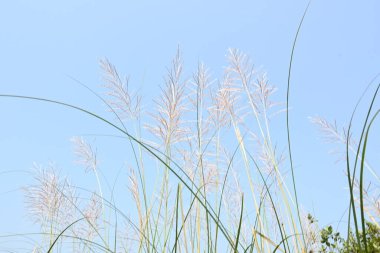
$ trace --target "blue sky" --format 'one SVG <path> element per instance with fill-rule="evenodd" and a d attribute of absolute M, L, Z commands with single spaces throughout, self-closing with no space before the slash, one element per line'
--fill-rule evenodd
<path fill-rule="evenodd" d="M 92 95 L 72 80 L 69 76 L 79 80 L 95 90 L 100 90 L 101 76 L 98 61 L 106 56 L 123 74 L 130 76 L 131 89 L 139 90 L 144 95 L 147 108 L 162 83 L 166 70 L 179 44 L 183 53 L 186 71 L 190 76 L 199 61 L 203 61 L 211 70 L 215 77 L 220 77 L 226 62 L 225 56 L 229 47 L 238 48 L 250 56 L 255 64 L 267 72 L 270 82 L 279 88 L 277 99 L 285 101 L 288 65 L 293 38 L 307 1 L 160 1 L 109 1 L 91 0 L 41 1 L 14 0 L 0 2 L 0 93 L 36 96 L 61 100 L 88 108 L 106 114 L 104 106 Z M 291 122 L 295 165 L 300 201 L 305 209 L 313 212 L 323 225 L 338 222 L 347 205 L 347 192 L 343 163 L 335 163 L 337 157 L 327 153 L 333 146 L 323 143 L 315 127 L 309 122 L 308 117 L 318 115 L 346 126 L 355 103 L 368 83 L 380 70 L 380 3 L 376 1 L 313 1 L 299 37 L 293 64 L 291 95 Z M 52 160 L 64 168 L 74 167 L 69 138 L 74 135 L 97 133 L 109 133 L 109 129 L 95 120 L 60 107 L 26 101 L 0 98 L 1 127 L 0 136 L 1 171 L 15 171 L 10 173 L 1 174 L 0 201 L 7 204 L 0 207 L 0 227 L 6 231 L 16 231 L 28 224 L 23 211 L 23 201 L 19 191 L 15 191 L 29 182 L 28 175 L 17 171 L 30 169 L 34 162 L 45 164 Z M 278 127 L 274 135 L 284 144 L 284 127 Z M 374 151 L 369 158 L 375 165 L 379 144 L 371 144 Z M 69 172 L 76 176 L 80 177 L 79 172 Z"/>

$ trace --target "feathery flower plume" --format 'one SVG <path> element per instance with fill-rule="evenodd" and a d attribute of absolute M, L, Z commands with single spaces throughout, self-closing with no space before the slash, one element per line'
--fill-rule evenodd
<path fill-rule="evenodd" d="M 110 98 L 108 102 L 118 115 L 122 119 L 133 119 L 138 118 L 140 113 L 140 109 L 141 97 L 136 94 L 129 91 L 129 79 L 125 78 L 123 81 L 120 77 L 114 65 L 109 62 L 107 58 L 103 60 L 100 60 L 100 65 L 103 72 L 104 86 L 107 90 L 107 94 Z"/>
<path fill-rule="evenodd" d="M 70 184 L 66 178 L 61 179 L 53 164 L 46 168 L 34 164 L 35 174 L 35 178 L 36 184 L 28 186 L 24 188 L 27 208 L 29 213 L 33 218 L 36 223 L 40 224 L 41 228 L 46 232 L 57 232 L 75 219 L 75 207 L 77 204 L 77 199 L 74 188 Z"/>
<path fill-rule="evenodd" d="M 94 149 L 81 137 L 76 137 L 71 137 L 71 141 L 74 145 L 74 152 L 76 156 L 76 162 L 81 165 L 85 167 L 86 172 L 91 171 L 95 171 L 97 167 L 97 157 L 96 150 L 92 150 Z"/>
<path fill-rule="evenodd" d="M 217 124 L 218 122 L 221 126 L 230 125 L 231 123 L 231 118 L 237 121 L 243 120 L 239 117 L 239 113 L 241 109 L 237 109 L 240 98 L 240 93 L 241 89 L 234 84 L 233 79 L 230 72 L 225 72 L 225 73 L 216 95 L 214 98 L 214 110 L 218 114 L 217 120 L 218 118 Z M 227 114 L 231 116 L 227 118 Z"/>
<path fill-rule="evenodd" d="M 139 225 L 141 229 L 143 226 L 143 218 L 144 220 L 142 206 L 140 201 L 140 197 L 138 181 L 136 177 L 135 173 L 133 169 L 130 169 L 130 174 L 129 179 L 130 183 L 129 187 L 128 187 L 131 193 L 136 205 L 138 213 L 139 219 Z"/>
<path fill-rule="evenodd" d="M 156 122 L 156 126 L 146 126 L 150 131 L 159 138 L 166 147 L 179 142 L 183 140 L 186 130 L 183 126 L 182 116 L 184 111 L 186 108 L 184 104 L 184 93 L 186 82 L 181 80 L 182 72 L 182 61 L 179 49 L 176 55 L 172 62 L 172 67 L 168 70 L 168 74 L 165 80 L 165 86 L 161 89 L 162 91 L 160 98 L 155 101 L 157 108 L 157 114 L 152 116 Z"/>
<path fill-rule="evenodd" d="M 81 137 L 74 137 L 70 139 L 74 145 L 74 152 L 77 157 L 77 158 L 76 162 L 84 166 L 86 172 L 92 171 L 94 174 L 96 178 L 97 183 L 101 201 L 102 203 L 102 208 L 103 216 L 105 215 L 104 212 L 105 207 L 103 199 L 103 194 L 99 176 L 98 173 L 98 164 L 96 150 L 93 149 L 90 144 L 89 144 Z"/>
<path fill-rule="evenodd" d="M 344 128 L 341 132 L 338 128 L 336 121 L 332 123 L 329 122 L 325 119 L 321 117 L 315 116 L 317 117 L 309 117 L 310 122 L 318 126 L 320 131 L 322 134 L 322 136 L 326 142 L 335 143 L 339 143 L 346 144 L 349 139 L 349 146 L 350 145 L 355 145 L 355 141 L 354 143 L 351 135 L 349 138 L 348 138 L 345 130 Z"/>
<path fill-rule="evenodd" d="M 82 212 L 84 217 L 87 221 L 88 222 L 81 223 L 84 225 L 79 227 L 79 232 L 78 230 L 79 237 L 84 238 L 88 240 L 92 240 L 97 234 L 97 233 L 100 229 L 98 221 L 101 216 L 102 212 L 102 202 L 100 199 L 99 195 L 93 193 L 90 199 Z"/>

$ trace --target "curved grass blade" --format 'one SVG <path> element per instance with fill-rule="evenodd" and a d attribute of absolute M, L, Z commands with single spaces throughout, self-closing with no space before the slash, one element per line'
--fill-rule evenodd
<path fill-rule="evenodd" d="M 221 208 L 222 204 L 222 200 L 225 188 L 225 186 L 227 182 L 227 177 L 231 167 L 232 167 L 232 163 L 237 152 L 238 151 L 241 144 L 241 142 L 239 142 L 239 143 L 235 149 L 229 162 L 226 173 L 224 177 L 224 178 L 221 191 L 219 203 L 217 217 L 218 221 L 220 218 Z M 217 226 L 215 233 L 215 252 L 217 252 L 217 247 L 216 249 L 218 237 L 218 228 Z M 244 135 L 243 138 L 241 139 L 244 139 Z"/>
<path fill-rule="evenodd" d="M 250 152 L 248 152 L 248 154 L 251 159 L 254 163 L 260 175 L 266 189 L 266 193 L 267 193 L 270 199 L 271 204 L 274 211 L 277 223 L 278 224 L 280 233 L 282 239 L 281 243 L 282 242 L 284 247 L 285 253 L 287 252 L 286 248 L 285 241 L 287 242 L 287 240 L 285 240 L 283 232 L 283 228 L 281 227 L 281 223 L 278 215 L 276 207 L 269 189 L 269 187 L 267 183 L 267 179 L 265 179 L 256 161 Z M 279 246 L 281 244 L 280 242 Z"/>
<path fill-rule="evenodd" d="M 159 252 L 155 247 L 154 245 L 138 227 L 138 226 L 134 224 L 130 218 L 121 210 L 114 205 L 114 203 L 104 198 L 98 194 L 91 191 L 87 189 L 80 187 L 76 186 L 75 188 L 86 192 L 95 194 L 98 198 L 102 199 L 107 206 L 108 208 L 112 208 L 113 209 L 115 213 L 117 213 L 129 223 L 137 233 L 143 237 L 150 245 L 154 251 L 155 252 Z"/>
<path fill-rule="evenodd" d="M 115 110 L 107 101 L 96 92 L 88 86 L 79 80 L 69 75 L 68 76 L 69 78 L 89 91 L 106 105 L 115 116 L 125 131 L 127 132 L 127 129 L 124 123 L 117 112 Z M 128 137 L 128 140 L 132 149 L 133 155 L 137 166 L 139 178 L 143 193 L 143 197 L 145 210 L 145 214 L 148 218 L 148 207 L 146 195 L 146 191 L 143 176 L 141 172 L 141 168 L 139 162 L 138 163 L 137 153 L 130 137 Z M 115 237 L 115 248 L 116 246 L 116 235 Z M 148 228 L 148 223 L 147 226 Z"/>
<path fill-rule="evenodd" d="M 80 241 L 82 241 L 88 244 L 91 244 L 97 247 L 105 252 L 114 253 L 114 251 L 112 251 L 106 247 L 96 242 L 88 240 L 89 239 L 79 237 L 77 236 L 61 234 L 61 237 L 79 240 Z M 52 235 L 49 233 L 44 233 L 40 232 L 38 233 L 26 233 L 14 234 L 0 235 L 0 238 L 21 237 L 31 236 L 40 235 Z M 37 241 L 33 239 L 34 240 L 30 239 L 34 242 L 37 243 Z M 58 236 L 58 234 L 53 234 L 54 236 Z"/>
<path fill-rule="evenodd" d="M 59 234 L 58 235 L 51 245 L 48 251 L 46 252 L 49 253 L 50 253 L 54 246 L 58 240 L 64 233 L 64 232 L 75 224 L 84 219 L 86 218 L 80 218 L 69 225 Z"/>
<path fill-rule="evenodd" d="M 211 206 L 208 202 L 204 203 L 204 200 L 201 200 L 199 196 L 195 194 L 194 190 L 189 185 L 179 174 L 160 157 L 154 152 L 145 144 L 137 139 L 126 131 L 121 128 L 108 120 L 98 115 L 80 107 L 76 106 L 66 103 L 54 100 L 36 97 L 16 95 L 6 94 L 0 94 L 0 97 L 17 98 L 22 99 L 26 99 L 38 101 L 51 103 L 60 105 L 80 111 L 100 120 L 111 126 L 124 134 L 140 145 L 173 173 L 184 185 L 190 192 L 194 197 L 195 195 L 197 199 L 216 224 L 216 226 L 220 227 L 223 234 L 227 240 L 231 247 L 234 247 L 234 243 L 229 234 L 228 231 L 221 222 L 217 220 L 215 212 Z"/>
<path fill-rule="evenodd" d="M 297 236 L 297 234 L 292 234 L 294 235 L 289 235 L 280 242 L 273 251 L 273 253 L 274 253 L 278 250 L 280 246 L 283 242 L 288 240 L 290 237 Z"/>
<path fill-rule="evenodd" d="M 347 139 L 346 144 L 346 160 L 347 174 L 349 186 L 350 196 L 350 206 L 349 213 L 348 228 L 347 237 L 346 241 L 349 241 L 350 231 L 350 223 L 351 209 L 354 221 L 356 238 L 358 243 L 359 249 L 361 252 L 361 246 L 359 234 L 359 227 L 358 225 L 354 199 L 353 185 L 355 177 L 356 172 L 357 164 L 359 157 L 360 149 L 362 144 L 363 138 L 365 131 L 372 109 L 380 87 L 380 83 L 379 83 L 371 101 L 362 130 L 360 137 L 356 154 L 353 172 L 351 177 L 350 165 L 349 152 L 349 139 Z M 371 84 L 380 74 L 378 74 L 369 84 L 366 89 L 362 94 L 354 108 L 350 121 L 347 133 L 347 138 L 349 138 L 353 120 L 356 111 L 361 100 Z"/>
<path fill-rule="evenodd" d="M 275 247 L 279 245 L 275 243 L 270 239 L 270 238 L 257 231 L 256 232 L 257 234 L 264 239 L 268 241 L 271 245 Z M 253 243 L 249 245 L 245 248 L 244 252 L 246 252 L 251 248 L 252 248 L 254 244 Z M 280 248 L 277 249 L 284 253 L 284 250 Z M 291 236 L 297 236 L 297 234 L 293 235 Z M 291 237 L 290 235 L 289 237 Z M 280 243 L 281 245 L 281 242 Z"/>
<path fill-rule="evenodd" d="M 306 245 L 305 243 L 305 239 L 303 233 L 302 223 L 300 215 L 298 200 L 296 187 L 295 180 L 294 168 L 293 163 L 291 147 L 290 129 L 289 124 L 289 109 L 290 89 L 290 85 L 292 66 L 295 48 L 298 37 L 300 31 L 305 17 L 311 2 L 311 0 L 310 0 L 306 8 L 299 24 L 298 27 L 293 43 L 290 58 L 288 73 L 287 87 L 286 108 L 286 126 L 287 132 L 288 150 L 291 170 L 293 187 L 295 198 L 297 213 L 300 225 L 302 237 L 304 245 Z"/>
<path fill-rule="evenodd" d="M 360 183 L 359 187 L 360 195 L 360 204 L 361 216 L 362 230 L 362 234 L 365 251 L 367 253 L 368 253 L 368 249 L 366 233 L 364 211 L 363 189 L 364 173 L 364 162 L 366 153 L 369 131 L 374 121 L 377 117 L 380 111 L 379 109 L 372 118 L 367 128 L 364 140 L 362 151 L 362 156 L 360 170 Z"/>
<path fill-rule="evenodd" d="M 195 200 L 197 200 L 194 196 L 193 198 L 190 205 L 188 210 L 186 214 L 184 219 L 183 220 L 181 227 L 178 232 L 177 234 L 176 232 L 176 239 L 175 237 L 176 243 L 183 230 L 188 217 L 189 217 L 191 210 L 195 202 Z M 203 185 L 199 187 L 196 192 L 198 194 L 204 186 Z M 171 251 L 170 251 L 171 253 L 177 249 L 174 246 Z M 175 246 L 177 245 L 173 245 Z"/>

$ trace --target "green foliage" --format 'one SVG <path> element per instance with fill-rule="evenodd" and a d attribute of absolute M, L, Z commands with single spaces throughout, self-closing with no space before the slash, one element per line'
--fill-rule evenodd
<path fill-rule="evenodd" d="M 326 253 L 341 252 L 340 249 L 342 247 L 342 243 L 343 239 L 341 237 L 339 232 L 334 232 L 332 227 L 331 225 L 321 230 L 321 252 Z"/>
<path fill-rule="evenodd" d="M 363 233 L 359 231 L 359 243 L 356 236 L 352 231 L 350 231 L 347 239 L 342 238 L 339 232 L 335 232 L 332 227 L 333 226 L 328 226 L 320 231 L 321 239 L 321 247 L 320 252 L 327 253 L 348 253 L 361 252 L 360 249 L 364 249 L 364 240 Z M 366 222 L 366 233 L 365 237 L 367 242 L 368 252 L 374 253 L 376 252 L 380 252 L 380 227 L 375 224 L 370 222 Z"/>

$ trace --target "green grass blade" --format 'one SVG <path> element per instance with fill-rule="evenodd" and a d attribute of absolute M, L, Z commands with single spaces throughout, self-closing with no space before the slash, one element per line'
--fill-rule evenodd
<path fill-rule="evenodd" d="M 354 222 L 355 229 L 355 233 L 357 238 L 357 241 L 360 242 L 359 234 L 359 230 L 358 226 L 357 217 L 354 198 L 353 184 L 354 182 L 354 173 L 352 178 L 351 176 L 350 164 L 349 151 L 349 139 L 352 121 L 352 117 L 347 131 L 346 152 L 346 163 L 347 175 L 349 187 L 350 199 L 348 224 L 348 228 L 346 241 L 349 242 L 350 230 L 351 228 L 350 223 L 351 209 Z M 361 247 L 359 242 L 359 248 L 361 252 Z"/>
<path fill-rule="evenodd" d="M 240 236 L 242 225 L 241 227 L 242 223 L 244 207 L 244 195 L 242 195 L 241 206 L 241 210 L 240 214 L 239 223 L 236 239 L 234 250 L 234 253 L 238 253 L 239 238 Z"/>
<path fill-rule="evenodd" d="M 154 152 L 145 144 L 139 140 L 134 137 L 126 131 L 121 128 L 108 120 L 94 113 L 80 107 L 76 106 L 66 103 L 54 100 L 36 97 L 16 95 L 6 94 L 0 94 L 0 97 L 17 98 L 22 99 L 26 99 L 38 101 L 51 103 L 60 105 L 77 110 L 89 115 L 102 121 L 111 126 L 117 130 L 121 132 L 130 138 L 135 142 L 140 145 L 148 152 L 156 158 L 161 163 L 173 173 L 175 177 L 177 177 L 184 185 L 188 189 L 192 195 L 196 197 L 200 203 L 213 220 L 218 227 L 220 228 L 222 233 L 227 240 L 231 247 L 234 247 L 234 243 L 228 231 L 220 221 L 216 217 L 216 213 L 208 202 L 205 203 L 194 191 L 190 185 L 169 165 L 160 157 Z"/>
<path fill-rule="evenodd" d="M 295 236 L 297 236 L 297 234 L 292 234 L 294 235 L 290 235 L 286 236 L 283 240 L 282 238 L 282 242 L 281 240 L 280 242 L 275 248 L 272 253 L 274 253 L 278 250 L 280 249 L 280 247 L 279 249 L 280 245 L 284 243 L 284 241 L 290 240 L 288 239 Z"/>
<path fill-rule="evenodd" d="M 256 161 L 252 155 L 252 154 L 248 152 L 248 154 L 251 159 L 255 165 L 258 171 L 266 189 L 266 193 L 267 193 L 270 199 L 271 204 L 274 211 L 276 220 L 278 225 L 282 241 L 284 247 L 285 253 L 287 252 L 285 242 L 287 242 L 288 241 L 284 239 L 287 237 L 284 237 L 283 228 L 281 227 L 281 223 L 278 214 L 277 209 L 273 200 L 272 196 L 270 192 L 270 189 L 267 183 L 267 179 L 265 179 Z"/>
<path fill-rule="evenodd" d="M 229 162 L 226 173 L 224 177 L 224 178 L 221 191 L 219 202 L 217 217 L 217 220 L 220 220 L 221 208 L 222 204 L 222 200 L 225 188 L 225 186 L 227 182 L 227 177 L 231 167 L 232 167 L 232 163 L 237 152 L 238 151 L 241 144 L 241 142 L 239 142 L 239 143 L 235 149 Z M 215 252 L 217 252 L 217 247 L 216 249 L 218 237 L 218 227 L 216 227 L 215 236 Z M 243 137 L 244 139 L 244 136 Z"/>
<path fill-rule="evenodd" d="M 114 251 L 112 251 L 106 247 L 96 242 L 88 240 L 89 239 L 79 237 L 77 236 L 61 234 L 60 237 L 68 238 L 72 239 L 76 239 L 76 240 L 85 242 L 86 244 L 90 244 L 94 246 L 94 247 L 98 247 L 100 249 L 104 252 L 114 253 Z M 20 237 L 24 237 L 29 239 L 36 244 L 37 244 L 37 241 L 28 237 L 28 236 L 45 235 L 50 235 L 50 233 L 36 232 L 32 233 L 24 233 L 14 234 L 0 235 L 0 238 L 5 238 Z M 54 236 L 58 236 L 58 234 L 53 234 Z"/>
<path fill-rule="evenodd" d="M 59 234 L 58 235 L 50 246 L 49 251 L 48 249 L 47 253 L 50 253 L 56 243 L 61 237 L 64 233 L 64 232 L 75 224 L 84 219 L 86 218 L 80 218 L 69 225 Z"/>
<path fill-rule="evenodd" d="M 310 0 L 305 10 L 301 20 L 298 26 L 298 28 L 293 42 L 290 59 L 288 73 L 287 87 L 286 108 L 286 125 L 287 133 L 288 149 L 291 171 L 292 176 L 293 190 L 294 192 L 297 211 L 297 213 L 299 221 L 304 245 L 305 245 L 305 239 L 303 233 L 302 223 L 300 215 L 298 200 L 295 179 L 294 169 L 292 156 L 291 145 L 290 129 L 289 124 L 289 110 L 290 90 L 291 76 L 292 66 L 295 48 L 298 37 L 300 31 L 305 17 L 311 2 Z"/>
<path fill-rule="evenodd" d="M 355 113 L 361 100 L 371 84 L 378 75 L 369 83 L 369 84 L 359 99 L 352 113 L 347 133 L 346 150 L 346 159 L 347 175 L 349 183 L 350 201 L 349 218 L 352 210 L 352 214 L 354 221 L 356 238 L 359 246 L 359 250 L 361 251 L 361 246 L 359 234 L 359 228 L 357 220 L 356 210 L 354 200 L 354 196 L 353 187 L 356 171 L 360 151 L 363 139 L 371 112 L 376 98 L 380 87 L 380 84 L 378 84 L 371 101 L 363 126 L 358 145 L 356 154 L 353 172 L 351 177 L 350 165 L 349 152 L 349 139 L 351 132 L 350 132 L 354 116 Z M 349 241 L 350 223 L 349 221 L 348 224 L 347 241 Z"/>
<path fill-rule="evenodd" d="M 186 222 L 189 216 L 193 206 L 195 202 L 196 199 L 197 201 L 197 198 L 193 197 L 193 198 L 190 205 L 188 210 L 186 214 L 184 219 L 183 220 L 181 227 L 178 232 L 177 234 L 176 232 L 176 240 L 178 239 L 182 232 L 184 228 Z M 198 188 L 196 192 L 198 194 L 201 190 L 204 187 L 202 186 Z M 175 248 L 174 246 L 170 252 L 172 252 L 170 253 L 174 252 Z"/>
<path fill-rule="evenodd" d="M 178 217 L 179 201 L 180 189 L 180 185 L 178 184 L 177 190 L 176 207 L 176 214 L 175 219 L 176 217 L 175 236 L 175 242 L 174 247 L 175 253 L 177 253 L 177 243 L 179 238 L 178 235 Z"/>
<path fill-rule="evenodd" d="M 360 182 L 359 186 L 360 196 L 360 204 L 361 216 L 362 230 L 362 234 L 365 251 L 367 253 L 368 253 L 368 249 L 366 233 L 366 228 L 364 212 L 363 188 L 364 174 L 364 164 L 367 146 L 369 131 L 374 121 L 377 117 L 380 111 L 379 109 L 372 118 L 367 128 L 364 140 L 362 151 L 361 163 L 360 168 Z"/>

